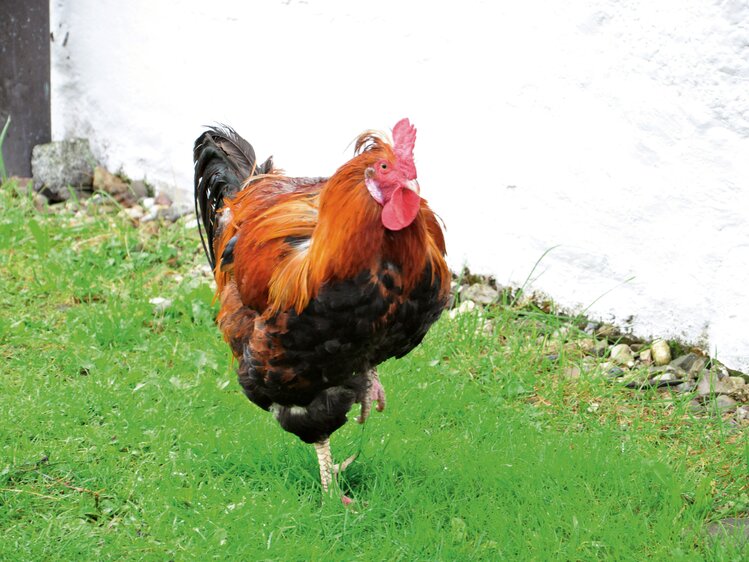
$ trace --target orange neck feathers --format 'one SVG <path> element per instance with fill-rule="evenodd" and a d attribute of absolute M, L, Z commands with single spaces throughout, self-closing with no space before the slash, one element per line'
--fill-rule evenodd
<path fill-rule="evenodd" d="M 392 157 L 392 148 L 373 135 L 363 135 L 357 143 L 357 150 L 367 143 L 363 151 L 341 167 L 325 184 L 320 191 L 317 220 L 309 247 L 289 254 L 277 267 L 270 281 L 269 306 L 274 312 L 292 307 L 301 312 L 326 282 L 354 277 L 362 271 L 370 269 L 374 275 L 385 260 L 401 266 L 404 291 L 410 291 L 420 279 L 428 260 L 433 263 L 432 272 L 440 274 L 444 282 L 449 283 L 449 274 L 443 260 L 444 244 L 441 231 L 431 211 L 422 200 L 421 210 L 411 225 L 396 232 L 386 230 L 381 221 L 382 206 L 373 199 L 365 185 L 365 170 L 380 159 Z"/>

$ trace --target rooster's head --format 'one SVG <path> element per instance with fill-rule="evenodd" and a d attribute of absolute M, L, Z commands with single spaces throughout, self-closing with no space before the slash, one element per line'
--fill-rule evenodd
<path fill-rule="evenodd" d="M 397 123 L 393 129 L 392 157 L 381 158 L 365 170 L 365 184 L 373 199 L 382 206 L 382 223 L 387 229 L 395 231 L 403 229 L 411 224 L 419 212 L 421 201 L 413 153 L 416 135 L 416 129 L 406 117 Z"/>

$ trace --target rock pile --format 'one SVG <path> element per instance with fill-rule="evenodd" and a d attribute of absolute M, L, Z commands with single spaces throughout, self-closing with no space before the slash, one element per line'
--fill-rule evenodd
<path fill-rule="evenodd" d="M 546 359 L 553 362 L 564 356 L 572 361 L 573 365 L 565 369 L 564 375 L 575 378 L 585 373 L 594 376 L 602 376 L 625 387 L 637 390 L 668 387 L 672 391 L 691 394 L 690 410 L 695 413 L 720 412 L 735 412 L 735 420 L 749 426 L 749 375 L 730 369 L 698 347 L 686 345 L 678 341 L 667 341 L 663 339 L 647 340 L 622 331 L 612 324 L 598 322 L 582 317 L 569 318 L 558 314 L 553 332 L 540 335 L 536 344 L 542 347 Z M 456 297 L 450 316 L 454 317 L 482 306 L 501 303 L 521 308 L 531 306 L 552 314 L 556 309 L 549 299 L 535 295 L 525 295 L 517 290 L 499 287 L 493 279 L 475 276 L 466 271 L 453 279 L 453 287 Z"/>
<path fill-rule="evenodd" d="M 118 210 L 136 224 L 145 223 L 159 219 L 174 222 L 193 211 L 192 205 L 174 204 L 166 194 L 157 194 L 154 198 L 152 188 L 143 180 L 131 180 L 120 174 L 114 174 L 99 164 L 92 153 L 87 139 L 73 139 L 34 146 L 32 154 L 32 178 L 14 178 L 20 189 L 33 192 L 36 206 L 39 210 L 48 209 L 55 211 L 66 207 L 60 203 L 72 202 L 75 209 L 84 210 L 91 214 Z"/>

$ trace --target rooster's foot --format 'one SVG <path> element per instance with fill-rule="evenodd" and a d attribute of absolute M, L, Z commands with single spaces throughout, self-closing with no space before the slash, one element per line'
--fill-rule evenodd
<path fill-rule="evenodd" d="M 383 411 L 386 405 L 386 400 L 384 388 L 380 383 L 376 368 L 372 368 L 367 372 L 368 384 L 368 389 L 364 397 L 361 402 L 361 411 L 360 415 L 357 419 L 358 423 L 363 424 L 369 416 L 373 402 L 377 402 L 376 410 L 379 412 Z"/>
<path fill-rule="evenodd" d="M 316 451 L 320 468 L 320 475 L 323 494 L 327 494 L 332 491 L 331 486 L 334 477 L 347 468 L 356 458 L 356 453 L 339 464 L 333 464 L 329 440 L 327 439 L 314 444 Z M 342 503 L 347 506 L 351 504 L 353 500 L 342 494 L 341 499 Z"/>

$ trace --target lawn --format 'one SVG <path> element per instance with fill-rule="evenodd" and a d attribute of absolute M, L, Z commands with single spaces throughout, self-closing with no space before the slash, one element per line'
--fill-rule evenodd
<path fill-rule="evenodd" d="M 688 409 L 690 396 L 624 389 L 595 372 L 574 379 L 564 375 L 577 358 L 571 351 L 552 361 L 542 349 L 565 320 L 531 308 L 505 305 L 440 320 L 420 347 L 405 358 L 382 365 L 380 373 L 389 398 L 386 411 L 374 412 L 364 427 L 350 422 L 331 439 L 338 461 L 357 451 L 359 457 L 340 479 L 341 489 L 355 500 L 348 509 L 336 498 L 322 499 L 314 450 L 280 429 L 270 415 L 249 403 L 238 388 L 228 350 L 214 324 L 215 308 L 196 229 L 183 224 L 135 226 L 117 213 L 76 215 L 74 205 L 42 213 L 10 183 L 0 187 L 0 415 L 0 560 L 14 560 L 743 560 L 749 556 L 747 545 L 736 537 L 710 538 L 705 529 L 711 521 L 744 514 L 749 508 L 749 442 L 746 432 L 718 414 L 697 417 Z M 156 296 L 172 301 L 168 306 L 149 303 Z M 583 337 L 571 329 L 564 338 Z"/>

